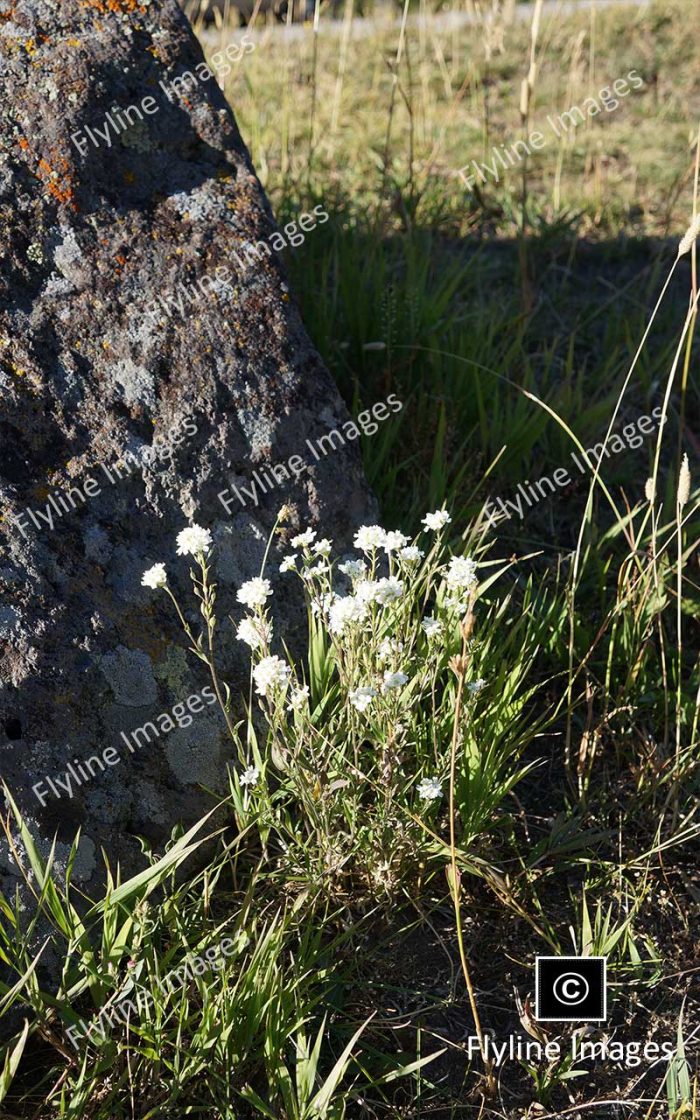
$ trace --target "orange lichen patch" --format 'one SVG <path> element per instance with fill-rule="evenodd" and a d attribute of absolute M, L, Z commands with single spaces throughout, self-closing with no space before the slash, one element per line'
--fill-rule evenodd
<path fill-rule="evenodd" d="M 109 12 L 118 13 L 129 13 L 138 12 L 142 14 L 146 12 L 146 7 L 138 3 L 137 0 L 80 0 L 82 6 L 96 11 L 101 14 L 105 14 Z"/>
<path fill-rule="evenodd" d="M 40 158 L 36 174 L 48 191 L 57 201 L 68 204 L 74 211 L 78 209 L 73 196 L 73 186 L 72 177 L 69 172 L 70 165 L 63 157 L 59 161 L 60 170 L 55 169 L 46 159 Z"/>
<path fill-rule="evenodd" d="M 28 140 L 24 136 L 18 140 L 19 147 L 23 150 L 28 150 L 30 145 Z"/>
<path fill-rule="evenodd" d="M 7 11 L 0 11 L 0 20 L 11 20 L 14 16 L 15 10 L 14 6 Z"/>

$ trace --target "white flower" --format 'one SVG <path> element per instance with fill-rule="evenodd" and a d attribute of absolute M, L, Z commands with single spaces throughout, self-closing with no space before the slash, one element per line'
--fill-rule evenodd
<path fill-rule="evenodd" d="M 297 554 L 291 554 L 284 558 L 279 567 L 280 573 L 285 573 L 296 569 L 296 564 Z"/>
<path fill-rule="evenodd" d="M 328 628 L 332 634 L 341 635 L 348 626 L 363 622 L 367 615 L 367 605 L 355 596 L 335 597 L 328 610 Z"/>
<path fill-rule="evenodd" d="M 260 607 L 264 606 L 266 599 L 273 594 L 272 588 L 269 580 L 259 577 L 254 577 L 241 585 L 236 594 L 237 601 L 245 605 L 250 608 Z"/>
<path fill-rule="evenodd" d="M 275 655 L 263 657 L 253 670 L 253 675 L 256 685 L 256 691 L 258 695 L 267 696 L 270 691 L 282 687 L 286 684 L 291 671 L 289 665 L 282 659 Z"/>
<path fill-rule="evenodd" d="M 448 570 L 445 577 L 447 585 L 452 589 L 469 589 L 475 585 L 476 581 L 476 562 L 470 558 L 464 557 L 453 556 L 450 561 Z"/>
<path fill-rule="evenodd" d="M 333 592 L 327 592 L 322 595 L 317 595 L 312 597 L 310 603 L 311 612 L 316 617 L 328 614 L 333 603 L 337 597 Z"/>
<path fill-rule="evenodd" d="M 301 709 L 308 700 L 310 692 L 308 684 L 300 687 L 295 687 L 289 699 L 287 707 L 289 711 Z"/>
<path fill-rule="evenodd" d="M 355 587 L 355 595 L 361 602 L 366 603 L 376 602 L 382 605 L 386 605 L 400 598 L 404 591 L 404 585 L 402 581 L 394 577 L 387 577 L 377 581 L 367 580 L 360 580 Z"/>
<path fill-rule="evenodd" d="M 302 533 L 291 539 L 291 546 L 294 548 L 301 548 L 310 546 L 316 537 L 316 533 L 313 529 L 309 528 Z"/>
<path fill-rule="evenodd" d="M 257 649 L 269 644 L 272 639 L 273 632 L 271 623 L 267 620 L 263 618 L 252 618 L 246 617 L 239 624 L 236 631 L 236 636 L 239 640 L 244 642 L 253 649 Z"/>
<path fill-rule="evenodd" d="M 362 526 L 357 532 L 354 541 L 354 546 L 361 551 L 368 553 L 383 546 L 386 535 L 384 530 L 379 525 L 372 525 L 370 526 Z"/>
<path fill-rule="evenodd" d="M 467 682 L 467 688 L 469 692 L 473 695 L 477 694 L 484 688 L 486 684 L 486 679 L 480 678 L 472 682 Z"/>
<path fill-rule="evenodd" d="M 314 554 L 326 557 L 330 555 L 332 548 L 332 543 L 329 539 L 325 538 L 318 541 L 312 546 L 312 551 Z"/>
<path fill-rule="evenodd" d="M 461 614 L 465 614 L 468 610 L 469 606 L 468 600 L 464 600 L 457 596 L 453 597 L 449 596 L 445 598 L 444 603 L 445 608 L 454 610 Z"/>
<path fill-rule="evenodd" d="M 198 555 L 207 552 L 211 546 L 212 542 L 212 537 L 210 531 L 197 525 L 193 525 L 180 531 L 176 538 L 178 547 L 177 550 L 178 555 Z"/>
<path fill-rule="evenodd" d="M 432 513 L 426 514 L 422 522 L 425 530 L 439 531 L 447 524 L 451 522 L 451 517 L 447 511 L 443 510 L 437 510 Z"/>
<path fill-rule="evenodd" d="M 444 627 L 442 621 L 431 616 L 427 616 L 421 623 L 421 627 L 429 639 L 439 636 L 443 631 Z"/>
<path fill-rule="evenodd" d="M 408 675 L 400 671 L 395 672 L 385 671 L 383 678 L 383 686 L 384 692 L 402 687 L 409 680 Z"/>
<path fill-rule="evenodd" d="M 436 800 L 442 797 L 442 788 L 440 780 L 436 777 L 431 778 L 424 778 L 418 783 L 417 788 L 418 795 L 424 800 Z"/>
<path fill-rule="evenodd" d="M 375 600 L 377 581 L 362 579 L 356 583 L 354 590 L 355 596 L 361 603 L 368 604 Z"/>
<path fill-rule="evenodd" d="M 241 786 L 249 786 L 254 787 L 258 782 L 260 775 L 259 770 L 255 767 L 248 767 L 239 778 L 239 782 Z"/>
<path fill-rule="evenodd" d="M 402 581 L 393 577 L 383 578 L 376 582 L 374 590 L 374 600 L 382 605 L 387 605 L 401 598 L 404 592 L 404 585 Z"/>
<path fill-rule="evenodd" d="M 362 560 L 351 560 L 338 565 L 340 572 L 352 579 L 359 579 L 366 573 L 366 563 Z"/>
<path fill-rule="evenodd" d="M 303 580 L 309 581 L 316 576 L 328 572 L 328 566 L 322 562 L 319 562 L 318 564 L 303 571 L 302 576 Z"/>
<path fill-rule="evenodd" d="M 399 553 L 400 558 L 407 564 L 414 564 L 419 562 L 424 556 L 424 551 L 417 547 L 408 545 L 410 546 L 402 548 Z"/>
<path fill-rule="evenodd" d="M 141 584 L 152 589 L 164 588 L 167 584 L 167 575 L 164 563 L 156 563 L 143 574 Z"/>
<path fill-rule="evenodd" d="M 391 638 L 387 637 L 382 640 L 378 648 L 378 656 L 381 661 L 388 661 L 393 657 L 401 654 L 404 648 L 403 643 L 399 642 L 397 638 Z"/>
<path fill-rule="evenodd" d="M 387 531 L 383 543 L 384 551 L 388 554 L 393 551 L 397 551 L 403 548 L 408 544 L 409 538 L 399 531 Z"/>
<path fill-rule="evenodd" d="M 368 708 L 372 701 L 378 694 L 376 690 L 370 686 L 362 686 L 349 693 L 349 699 L 351 704 L 358 710 L 363 712 Z"/>

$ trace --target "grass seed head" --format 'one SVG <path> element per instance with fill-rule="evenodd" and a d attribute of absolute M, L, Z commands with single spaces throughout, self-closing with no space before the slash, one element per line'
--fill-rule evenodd
<path fill-rule="evenodd" d="M 691 478 L 687 453 L 683 457 L 680 470 L 677 493 L 677 505 L 682 509 L 686 504 L 689 498 Z"/>

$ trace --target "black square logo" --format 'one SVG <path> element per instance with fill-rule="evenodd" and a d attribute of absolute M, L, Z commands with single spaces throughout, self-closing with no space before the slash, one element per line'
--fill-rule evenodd
<path fill-rule="evenodd" d="M 606 957 L 536 957 L 536 970 L 535 1018 L 540 1021 L 563 1022 L 600 1022 L 606 1020 Z"/>

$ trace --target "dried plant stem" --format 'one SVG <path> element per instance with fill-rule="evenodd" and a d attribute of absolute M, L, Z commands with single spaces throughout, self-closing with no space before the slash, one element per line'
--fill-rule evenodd
<path fill-rule="evenodd" d="M 335 136 L 338 126 L 345 73 L 347 65 L 348 52 L 353 20 L 353 0 L 346 0 L 338 69 L 335 87 L 330 127 L 330 134 L 331 138 Z"/>

